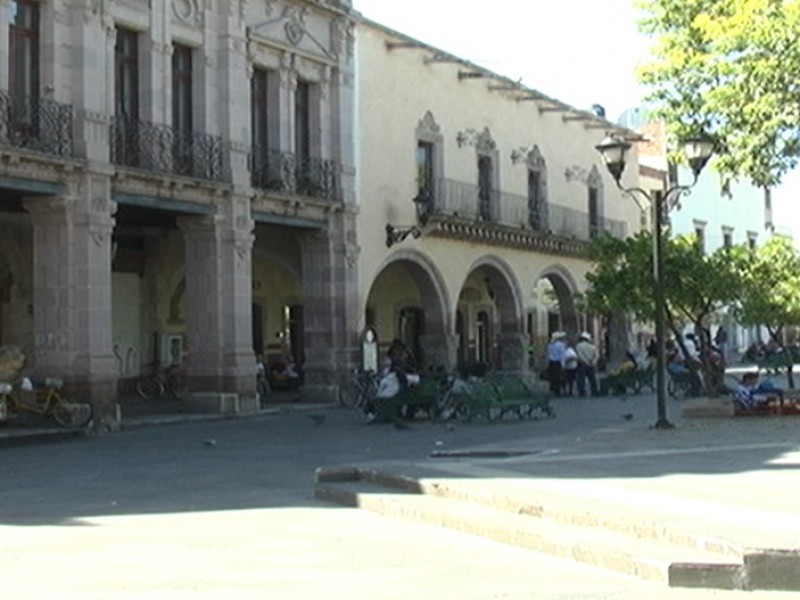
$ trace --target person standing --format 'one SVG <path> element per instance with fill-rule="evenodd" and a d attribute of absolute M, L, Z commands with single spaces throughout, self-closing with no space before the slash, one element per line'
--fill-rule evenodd
<path fill-rule="evenodd" d="M 564 382 L 563 389 L 567 396 L 573 396 L 578 364 L 577 354 L 572 344 L 568 343 L 565 350 L 564 357 L 563 368 Z"/>
<path fill-rule="evenodd" d="M 551 334 L 551 340 L 547 347 L 547 362 L 548 360 L 547 372 L 550 391 L 557 396 L 561 395 L 563 384 L 563 365 L 566 346 L 563 339 L 567 336 L 564 332 L 558 331 Z"/>
<path fill-rule="evenodd" d="M 599 356 L 598 350 L 592 339 L 591 335 L 587 332 L 582 332 L 579 337 L 579 340 L 575 348 L 578 361 L 576 376 L 578 395 L 585 398 L 587 388 L 586 384 L 588 379 L 589 389 L 591 396 L 598 396 L 598 391 L 596 377 L 596 367 Z"/>
<path fill-rule="evenodd" d="M 723 364 L 727 364 L 728 356 L 728 336 L 727 331 L 724 326 L 720 326 L 717 331 L 715 335 L 714 341 L 722 359 Z"/>

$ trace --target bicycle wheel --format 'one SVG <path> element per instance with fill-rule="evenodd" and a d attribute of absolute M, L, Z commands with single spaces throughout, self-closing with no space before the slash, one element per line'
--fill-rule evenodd
<path fill-rule="evenodd" d="M 183 393 L 186 387 L 186 378 L 182 372 L 174 371 L 167 376 L 166 390 L 170 393 L 173 398 L 180 399 L 181 394 Z"/>
<path fill-rule="evenodd" d="M 343 406 L 351 408 L 358 407 L 362 405 L 364 401 L 364 396 L 360 384 L 354 377 L 350 377 L 343 382 L 339 387 L 339 401 Z"/>
<path fill-rule="evenodd" d="M 149 399 L 163 395 L 165 391 L 164 383 L 156 376 L 145 375 L 139 378 L 136 383 L 136 389 L 139 396 L 144 399 Z"/>
<path fill-rule="evenodd" d="M 93 413 L 93 407 L 91 403 L 82 401 L 74 402 L 59 397 L 55 402 L 52 408 L 52 415 L 55 421 L 60 425 L 64 427 L 84 427 L 88 425 L 92 419 Z"/>

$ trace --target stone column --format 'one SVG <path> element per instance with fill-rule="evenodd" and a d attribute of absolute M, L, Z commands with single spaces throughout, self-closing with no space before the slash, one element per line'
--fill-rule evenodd
<path fill-rule="evenodd" d="M 504 371 L 518 371 L 527 370 L 527 361 L 526 344 L 527 336 L 521 332 L 506 332 L 498 335 L 498 356 L 500 363 L 499 368 Z"/>
<path fill-rule="evenodd" d="M 69 391 L 78 397 L 92 401 L 95 409 L 95 423 L 101 426 L 114 426 L 117 420 L 115 407 L 117 370 L 112 350 L 111 261 L 111 235 L 113 230 L 115 205 L 110 201 L 110 180 L 106 177 L 90 173 L 74 182 L 66 196 L 26 198 L 24 204 L 31 217 L 33 228 L 33 283 L 34 343 L 33 370 L 37 377 L 59 377 L 69 384 Z"/>
<path fill-rule="evenodd" d="M 240 393 L 249 396 L 255 394 L 255 359 L 252 347 L 252 269 L 253 225 L 247 198 L 234 198 L 218 204 L 219 214 L 214 216 L 182 217 L 178 222 L 185 236 L 186 254 L 187 347 L 188 351 L 187 367 L 191 391 Z"/>
<path fill-rule="evenodd" d="M 336 227 L 331 227 L 331 231 L 309 234 L 302 239 L 302 275 L 304 306 L 305 346 L 306 361 L 304 365 L 305 377 L 303 392 L 306 397 L 316 399 L 332 399 L 338 374 L 344 369 L 356 365 L 358 361 L 360 316 L 357 308 L 356 247 L 342 239 Z M 332 224 L 342 220 L 333 219 Z"/>

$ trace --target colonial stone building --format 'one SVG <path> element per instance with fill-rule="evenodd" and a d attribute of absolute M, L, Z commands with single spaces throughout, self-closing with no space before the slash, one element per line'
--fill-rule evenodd
<path fill-rule="evenodd" d="M 579 110 L 380 25 L 362 20 L 346 0 L 0 0 L 0 195 L 0 343 L 22 346 L 32 375 L 63 377 L 75 393 L 92 400 L 101 421 L 114 424 L 116 399 L 125 394 L 145 363 L 182 364 L 192 391 L 254 397 L 254 356 L 263 353 L 268 361 L 293 358 L 304 366 L 306 396 L 331 395 L 339 372 L 360 361 L 360 336 L 369 326 L 384 347 L 395 337 L 404 340 L 425 368 L 478 361 L 503 369 L 525 368 L 528 340 L 542 342 L 551 330 L 601 329 L 573 300 L 585 286 L 587 240 L 605 230 L 621 236 L 638 226 L 638 209 L 618 194 L 593 148 L 609 130 L 632 135 L 596 114 Z"/>
<path fill-rule="evenodd" d="M 354 170 L 353 152 L 354 35 L 349 3 L 336 0 L 279 1 L 157 0 L 0 0 L 0 235 L 0 343 L 23 346 L 31 373 L 63 377 L 76 393 L 92 399 L 103 420 L 113 421 L 113 400 L 145 362 L 183 363 L 193 391 L 235 392 L 245 397 L 254 395 L 254 352 L 294 354 L 307 365 L 309 388 L 329 380 L 346 333 L 351 272 L 347 259 L 353 236 Z"/>
<path fill-rule="evenodd" d="M 585 328 L 606 339 L 604 324 L 585 314 L 575 300 L 586 287 L 585 275 L 591 266 L 585 255 L 587 241 L 604 231 L 622 237 L 641 227 L 638 207 L 629 199 L 622 197 L 594 148 L 609 131 L 633 138 L 638 136 L 593 112 L 579 110 L 455 56 L 373 22 L 362 22 L 358 28 L 358 176 L 359 302 L 364 308 L 361 326 L 374 328 L 385 346 L 395 337 L 404 341 L 426 368 L 478 361 L 499 369 L 522 369 L 528 361 L 525 353 L 531 340 L 540 355 L 550 332 L 563 329 L 574 335 Z M 624 185 L 636 185 L 636 167 L 626 172 Z M 618 328 L 618 344 L 624 348 L 624 327 Z"/>

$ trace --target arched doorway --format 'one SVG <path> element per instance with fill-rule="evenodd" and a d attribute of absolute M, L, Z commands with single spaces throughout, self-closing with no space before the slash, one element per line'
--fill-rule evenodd
<path fill-rule="evenodd" d="M 518 288 L 511 270 L 497 259 L 488 258 L 478 262 L 469 273 L 460 291 L 457 308 L 458 320 L 458 357 L 462 368 L 473 363 L 482 370 L 488 368 L 499 370 L 522 370 L 526 365 L 524 325 Z"/>
<path fill-rule="evenodd" d="M 412 252 L 402 254 L 382 268 L 371 285 L 365 307 L 365 322 L 376 331 L 381 355 L 385 353 L 393 340 L 398 339 L 405 344 L 421 371 L 453 368 L 455 360 L 455 345 L 446 309 L 447 303 L 443 284 L 435 268 L 424 257 Z"/>

